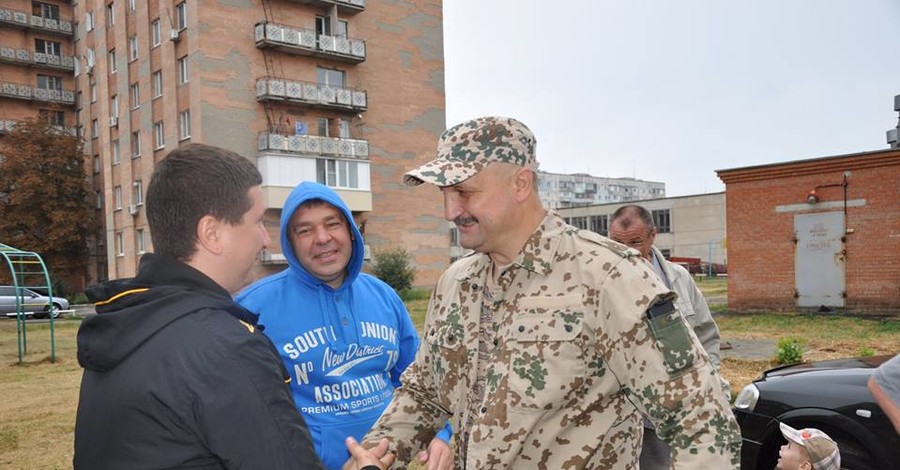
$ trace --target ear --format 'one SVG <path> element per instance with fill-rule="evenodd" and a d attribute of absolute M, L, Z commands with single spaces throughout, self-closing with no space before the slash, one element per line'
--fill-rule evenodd
<path fill-rule="evenodd" d="M 513 175 L 513 183 L 515 187 L 516 201 L 521 202 L 529 198 L 533 191 L 533 186 L 535 179 L 534 172 L 528 168 L 521 168 Z"/>
<path fill-rule="evenodd" d="M 212 215 L 206 214 L 198 222 L 197 229 L 198 250 L 202 250 L 217 255 L 223 254 L 223 247 L 220 231 L 223 223 Z"/>

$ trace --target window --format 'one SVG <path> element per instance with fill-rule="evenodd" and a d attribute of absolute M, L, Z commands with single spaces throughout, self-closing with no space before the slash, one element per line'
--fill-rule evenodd
<path fill-rule="evenodd" d="M 145 254 L 145 240 L 144 229 L 136 229 L 136 250 L 138 254 Z"/>
<path fill-rule="evenodd" d="M 130 93 L 131 109 L 136 109 L 140 107 L 140 92 L 139 83 L 135 82 L 130 87 Z"/>
<path fill-rule="evenodd" d="M 318 118 L 318 135 L 324 137 L 330 137 L 330 119 L 326 118 Z"/>
<path fill-rule="evenodd" d="M 569 223 L 570 224 L 579 229 L 587 229 L 588 218 L 585 216 L 580 216 L 578 217 L 574 217 L 570 218 Z"/>
<path fill-rule="evenodd" d="M 454 227 L 450 228 L 449 232 L 450 234 L 450 246 L 459 246 L 459 232 L 458 228 L 454 226 Z"/>
<path fill-rule="evenodd" d="M 91 102 L 94 103 L 97 101 L 97 87 L 96 83 L 91 83 L 90 87 L 91 97 Z"/>
<path fill-rule="evenodd" d="M 330 159 L 316 159 L 317 182 L 331 187 L 346 188 L 359 188 L 358 173 L 358 163 L 353 161 Z"/>
<path fill-rule="evenodd" d="M 136 11 L 136 0 L 129 0 L 128 4 L 130 12 L 131 11 Z"/>
<path fill-rule="evenodd" d="M 137 180 L 132 183 L 133 188 L 132 201 L 135 205 L 143 205 L 143 191 L 142 180 Z"/>
<path fill-rule="evenodd" d="M 43 110 L 39 110 L 39 116 L 51 125 L 56 126 L 65 126 L 65 114 L 63 111 L 47 110 L 41 109 Z"/>
<path fill-rule="evenodd" d="M 350 138 L 350 121 L 346 119 L 339 119 L 338 123 L 339 125 L 339 138 Z"/>
<path fill-rule="evenodd" d="M 100 159 L 99 155 L 94 155 L 93 158 L 93 170 L 94 174 L 99 174 L 101 169 L 100 164 Z"/>
<path fill-rule="evenodd" d="M 91 123 L 91 138 L 94 139 L 98 138 L 99 134 L 98 133 L 98 121 L 97 119 L 93 119 Z"/>
<path fill-rule="evenodd" d="M 116 165 L 120 163 L 120 144 L 118 139 L 111 141 L 112 165 Z"/>
<path fill-rule="evenodd" d="M 162 96 L 162 75 L 161 71 L 153 72 L 152 79 L 152 86 L 153 98 L 158 98 Z"/>
<path fill-rule="evenodd" d="M 116 56 L 116 52 L 115 48 L 109 50 L 109 64 L 110 74 L 113 74 L 117 72 Z"/>
<path fill-rule="evenodd" d="M 106 17 L 107 27 L 113 26 L 115 23 L 114 5 L 111 1 L 106 7 Z"/>
<path fill-rule="evenodd" d="M 669 259 L 671 256 L 671 249 L 660 249 L 660 253 L 662 254 L 665 259 Z"/>
<path fill-rule="evenodd" d="M 140 130 L 131 133 L 131 158 L 137 158 L 141 156 L 141 151 Z"/>
<path fill-rule="evenodd" d="M 102 193 L 100 190 L 96 190 L 95 193 L 95 208 L 98 210 L 102 209 L 103 205 L 103 198 Z"/>
<path fill-rule="evenodd" d="M 129 37 L 129 60 L 132 61 L 136 60 L 138 57 L 138 41 L 136 35 Z"/>
<path fill-rule="evenodd" d="M 37 1 L 32 1 L 32 15 L 39 16 L 47 19 L 60 20 L 59 11 L 59 6 L 57 5 L 45 3 Z"/>
<path fill-rule="evenodd" d="M 93 12 L 86 12 L 86 16 L 85 21 L 86 31 L 92 31 L 95 27 Z"/>
<path fill-rule="evenodd" d="M 590 230 L 594 232 L 604 236 L 608 236 L 608 215 L 596 215 L 594 216 L 590 216 Z"/>
<path fill-rule="evenodd" d="M 109 113 L 111 117 L 117 118 L 119 115 L 119 101 L 117 95 L 113 95 L 110 99 L 110 108 Z"/>
<path fill-rule="evenodd" d="M 654 224 L 656 226 L 658 233 L 671 233 L 671 228 L 670 211 L 668 208 L 663 210 L 653 210 L 651 213 Z"/>
<path fill-rule="evenodd" d="M 58 42 L 35 38 L 35 52 L 40 53 L 61 57 L 61 44 Z"/>
<path fill-rule="evenodd" d="M 188 57 L 184 56 L 178 60 L 179 80 L 179 84 L 183 84 L 189 81 L 189 76 Z"/>
<path fill-rule="evenodd" d="M 154 134 L 154 148 L 158 150 L 165 147 L 164 139 L 164 130 L 163 123 L 164 122 L 160 121 L 153 124 Z"/>
<path fill-rule="evenodd" d="M 331 20 L 331 16 L 316 16 L 316 31 L 317 35 L 332 35 Z M 333 35 L 339 37 L 348 38 L 348 22 L 345 20 L 338 20 L 337 25 L 337 29 Z"/>
<path fill-rule="evenodd" d="M 159 46 L 161 42 L 160 23 L 160 19 L 155 19 L 151 24 L 151 46 L 154 47 Z"/>
<path fill-rule="evenodd" d="M 121 186 L 118 185 L 114 187 L 113 195 L 114 201 L 114 210 L 122 210 L 122 195 Z"/>
<path fill-rule="evenodd" d="M 317 70 L 317 84 L 322 85 L 336 87 L 344 87 L 344 79 L 345 75 L 343 71 L 318 67 Z"/>
<path fill-rule="evenodd" d="M 95 53 L 93 48 L 88 48 L 86 54 L 86 63 L 88 70 L 88 74 L 92 73 L 92 70 L 95 64 Z"/>
<path fill-rule="evenodd" d="M 122 231 L 117 231 L 115 241 L 116 246 L 116 250 L 117 256 L 124 256 L 124 237 Z"/>
<path fill-rule="evenodd" d="M 37 74 L 37 87 L 43 89 L 61 91 L 62 89 L 62 78 L 56 76 Z"/>
<path fill-rule="evenodd" d="M 179 116 L 179 139 L 186 139 L 191 136 L 190 115 L 190 110 L 186 110 L 181 112 Z"/>
<path fill-rule="evenodd" d="M 187 19 L 186 2 L 182 2 L 175 6 L 176 12 L 176 18 L 177 28 L 179 31 L 185 29 L 187 26 Z"/>

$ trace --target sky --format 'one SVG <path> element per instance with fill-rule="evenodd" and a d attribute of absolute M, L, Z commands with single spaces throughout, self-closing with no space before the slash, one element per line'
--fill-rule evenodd
<path fill-rule="evenodd" d="M 667 197 L 724 191 L 715 170 L 886 149 L 886 131 L 898 125 L 893 96 L 900 94 L 900 0 L 573 0 L 565 2 L 529 0 L 444 0 L 444 43 L 447 127 L 475 117 L 492 114 L 513 117 L 527 124 L 536 135 L 538 159 L 542 170 L 559 173 L 584 173 L 608 177 L 629 177 L 666 183 Z"/>

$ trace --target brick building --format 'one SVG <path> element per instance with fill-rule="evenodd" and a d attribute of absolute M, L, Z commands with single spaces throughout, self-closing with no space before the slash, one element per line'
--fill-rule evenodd
<path fill-rule="evenodd" d="M 729 309 L 748 312 L 757 309 L 844 311 L 859 313 L 897 313 L 900 309 L 900 150 L 893 149 L 740 168 L 719 170 L 717 175 L 726 185 L 727 242 L 729 257 Z"/>
<path fill-rule="evenodd" d="M 194 141 L 226 147 L 256 162 L 262 174 L 268 224 L 274 245 L 260 257 L 259 276 L 285 267 L 278 234 L 278 220 L 285 196 L 301 180 L 319 181 L 334 188 L 348 203 L 366 237 L 368 252 L 402 246 L 412 253 L 418 269 L 417 285 L 432 285 L 450 260 L 449 235 L 438 191 L 413 191 L 401 185 L 402 172 L 427 160 L 445 126 L 442 8 L 441 1 L 369 2 L 362 0 L 252 0 L 244 2 L 204 2 L 193 0 L 9 0 L 0 9 L 0 43 L 3 47 L 0 122 L 5 126 L 47 108 L 49 116 L 82 135 L 100 221 L 93 236 L 88 282 L 133 276 L 141 254 L 152 250 L 152 238 L 143 208 L 144 194 L 155 164 L 175 147 Z"/>

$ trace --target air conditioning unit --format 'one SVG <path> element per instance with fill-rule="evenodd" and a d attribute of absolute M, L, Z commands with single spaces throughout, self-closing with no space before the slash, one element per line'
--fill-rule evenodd
<path fill-rule="evenodd" d="M 89 75 L 93 75 L 94 70 L 94 66 L 93 64 L 86 66 L 86 73 Z"/>
<path fill-rule="evenodd" d="M 118 125 L 118 117 L 116 116 L 111 116 L 109 119 L 109 126 L 112 127 L 117 127 Z"/>
<path fill-rule="evenodd" d="M 170 35 L 169 39 L 174 42 L 176 42 L 180 40 L 180 35 L 181 31 L 179 30 L 174 29 L 170 30 Z"/>
<path fill-rule="evenodd" d="M 139 211 L 140 205 L 134 204 L 129 204 L 127 208 L 128 209 L 128 213 L 133 216 L 137 215 Z"/>

